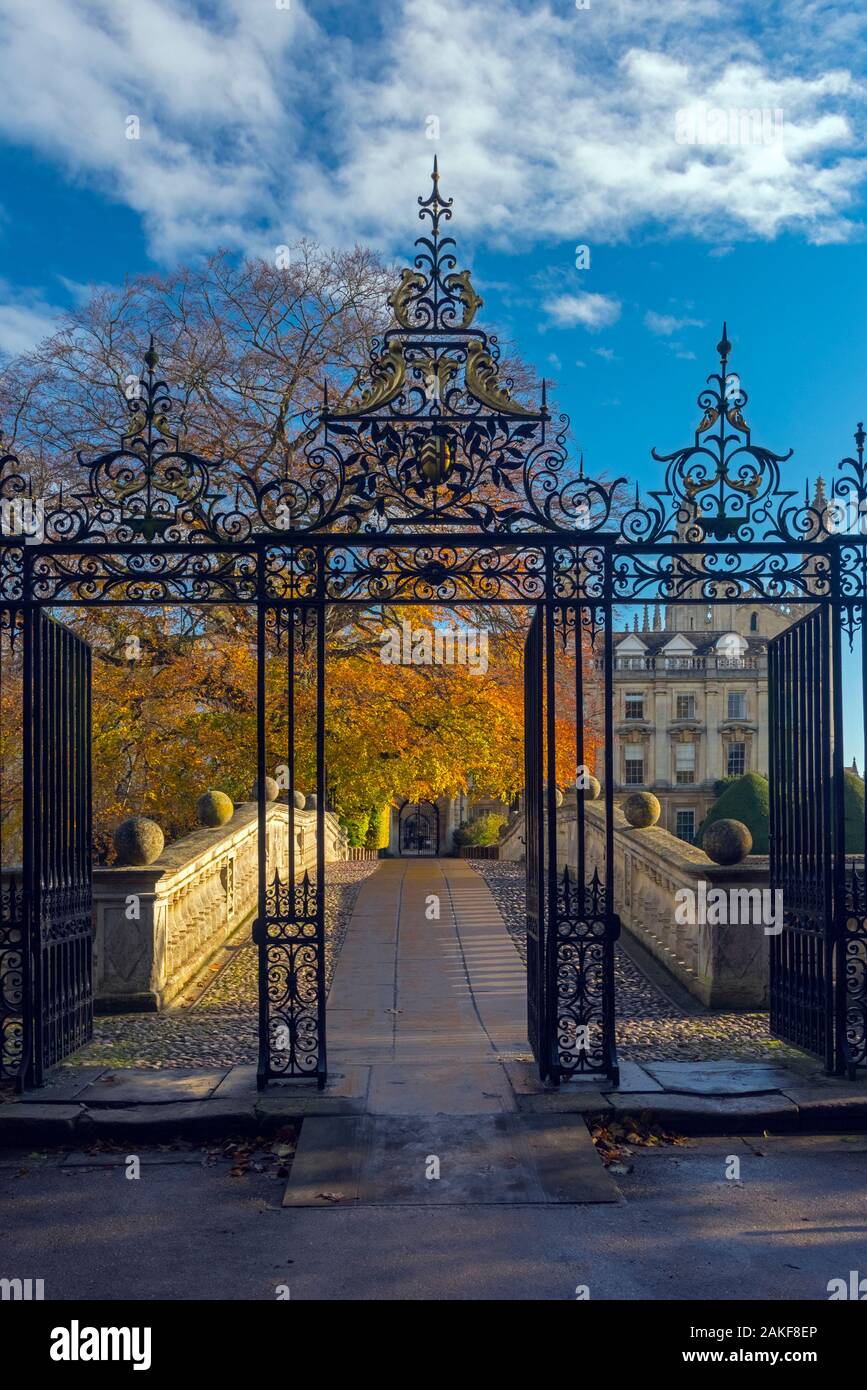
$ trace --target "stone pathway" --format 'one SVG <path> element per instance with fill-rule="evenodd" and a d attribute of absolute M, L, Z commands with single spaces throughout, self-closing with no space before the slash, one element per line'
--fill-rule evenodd
<path fill-rule="evenodd" d="M 378 1045 L 405 1051 L 411 1040 L 419 1051 L 433 1039 L 414 1023 L 420 1003 L 439 999 L 449 1043 L 443 1062 L 469 1048 L 477 1050 L 496 1007 L 515 1011 L 510 1038 L 494 1033 L 501 1055 L 525 1060 L 531 1056 L 526 1038 L 524 867 L 510 862 L 421 859 L 329 864 L 326 894 L 326 972 L 331 988 L 328 1005 L 328 1038 L 331 1055 L 358 1047 L 361 1028 L 375 1025 Z M 248 930 L 226 945 L 214 971 L 206 970 L 177 1008 L 168 1013 L 97 1017 L 92 1044 L 75 1056 L 75 1064 L 146 1068 L 213 1067 L 255 1062 L 257 1050 L 257 962 Z M 767 1014 L 723 1012 L 685 1013 L 651 982 L 624 950 L 618 947 L 615 960 L 619 1060 L 788 1060 L 802 1055 L 767 1035 Z M 400 956 L 406 965 L 402 986 L 394 971 L 393 934 L 401 901 L 424 922 L 424 935 Z M 440 922 L 424 917 L 428 894 L 440 893 Z M 452 901 L 460 884 L 461 925 L 456 934 Z M 473 967 L 473 990 L 468 989 L 466 970 Z"/>
<path fill-rule="evenodd" d="M 615 975 L 618 1060 L 648 1061 L 653 1060 L 704 1061 L 736 1058 L 774 1061 L 802 1059 L 805 1054 L 768 1035 L 768 1013 L 755 1012 L 709 1011 L 688 1015 L 649 980 L 620 944 L 615 949 Z M 516 862 L 470 861 L 490 889 L 521 959 L 526 960 L 525 866 Z"/>
<path fill-rule="evenodd" d="M 456 1058 L 471 1064 L 498 1058 L 528 1058 L 525 969 L 515 952 L 491 893 L 465 860 L 382 860 L 378 873 L 361 886 L 328 1000 L 328 1043 L 331 1060 L 359 1064 L 413 1061 L 447 1063 Z M 467 1076 L 459 1079 L 464 1095 L 468 1095 Z M 490 1109 L 479 1094 L 471 1103 Z M 385 1083 L 386 1067 L 379 1074 Z"/>

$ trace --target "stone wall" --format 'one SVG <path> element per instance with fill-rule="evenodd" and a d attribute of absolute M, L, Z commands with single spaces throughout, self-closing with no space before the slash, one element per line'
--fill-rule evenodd
<path fill-rule="evenodd" d="M 161 1009 L 179 995 L 207 961 L 257 911 L 257 804 L 249 801 L 238 806 L 231 820 L 220 828 L 196 830 L 165 849 L 159 859 L 147 867 L 96 867 L 93 875 L 95 1008 L 99 1013 Z M 267 853 L 270 874 L 279 863 L 283 876 L 288 872 L 288 807 L 274 802 L 268 806 Z M 295 811 L 295 868 L 313 870 L 316 862 L 316 811 Z M 333 813 L 325 813 L 326 863 L 347 857 L 346 836 Z"/>
<path fill-rule="evenodd" d="M 677 890 L 687 888 L 699 896 L 704 882 L 706 894 L 715 889 L 765 889 L 769 886 L 768 856 L 752 855 L 740 865 L 724 869 L 712 863 L 702 850 L 679 839 L 659 827 L 641 830 L 629 826 L 616 804 L 614 809 L 615 905 L 625 931 L 631 933 L 665 968 L 705 1005 L 715 1008 L 767 1008 L 769 939 L 761 924 L 678 924 L 675 914 Z M 605 811 L 599 803 L 586 803 L 586 860 L 589 876 L 597 865 L 602 876 L 605 864 Z M 577 861 L 577 816 L 574 806 L 565 805 L 558 810 L 558 863 L 575 868 Z M 500 842 L 500 859 L 524 859 L 524 818 L 522 813 L 513 818 Z"/>

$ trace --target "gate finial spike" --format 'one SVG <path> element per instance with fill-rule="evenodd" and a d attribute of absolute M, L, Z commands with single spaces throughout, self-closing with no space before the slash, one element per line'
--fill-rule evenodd
<path fill-rule="evenodd" d="M 724 362 L 728 357 L 731 351 L 732 345 L 727 336 L 727 324 L 724 320 L 722 331 L 722 335 L 717 347 L 717 351 Z"/>

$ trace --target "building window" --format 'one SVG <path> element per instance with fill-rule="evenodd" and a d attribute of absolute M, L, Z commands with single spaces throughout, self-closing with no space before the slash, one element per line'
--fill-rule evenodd
<path fill-rule="evenodd" d="M 676 694 L 675 706 L 676 720 L 695 719 L 695 696 L 691 694 Z"/>
<path fill-rule="evenodd" d="M 675 749 L 675 780 L 678 785 L 692 784 L 695 780 L 695 744 L 690 743 L 686 744 L 676 744 Z"/>
<path fill-rule="evenodd" d="M 678 809 L 676 813 L 675 831 L 676 837 L 689 843 L 693 843 L 695 834 L 695 811 L 691 809 Z"/>
<path fill-rule="evenodd" d="M 625 718 L 628 720 L 644 720 L 644 698 L 642 694 L 630 693 L 625 694 Z"/>
<path fill-rule="evenodd" d="M 728 744 L 727 759 L 727 775 L 732 776 L 736 776 L 743 775 L 745 771 L 745 744 L 742 742 L 733 742 Z"/>
<path fill-rule="evenodd" d="M 729 720 L 738 719 L 742 720 L 746 718 L 746 692 L 728 692 L 727 715 Z"/>
<path fill-rule="evenodd" d="M 643 748 L 635 745 L 627 745 L 624 750 L 625 756 L 625 785 L 642 785 L 644 781 L 644 763 Z"/>
<path fill-rule="evenodd" d="M 750 631 L 754 632 L 758 632 L 758 614 L 754 611 L 751 616 L 750 625 Z"/>

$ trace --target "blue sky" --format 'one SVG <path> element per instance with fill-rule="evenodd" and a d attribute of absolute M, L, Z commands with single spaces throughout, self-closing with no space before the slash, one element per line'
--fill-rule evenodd
<path fill-rule="evenodd" d="M 749 395 L 753 436 L 777 450 L 796 449 L 787 474 L 795 484 L 832 470 L 867 408 L 865 193 L 865 14 L 840 4 L 801 0 L 746 5 L 728 0 L 592 0 L 582 9 L 571 0 L 317 0 L 110 0 L 0 0 L 0 349 L 25 351 L 86 286 L 200 257 L 220 246 L 261 255 L 302 233 L 337 246 L 365 240 L 387 255 L 406 255 L 417 229 L 413 199 L 426 190 L 433 152 L 440 158 L 443 191 L 455 197 L 454 233 L 485 298 L 484 318 L 553 381 L 590 466 L 652 482 L 659 477 L 649 449 L 671 450 L 689 438 L 697 420 L 694 399 L 710 369 L 723 317 L 734 345 L 732 363 Z M 744 144 L 724 125 L 724 140 L 684 143 L 684 112 L 697 124 L 712 110 L 767 110 L 777 122 Z M 589 270 L 574 265 L 578 245 L 590 248 Z M 126 138 L 130 115 L 139 119 L 139 139 Z"/>

